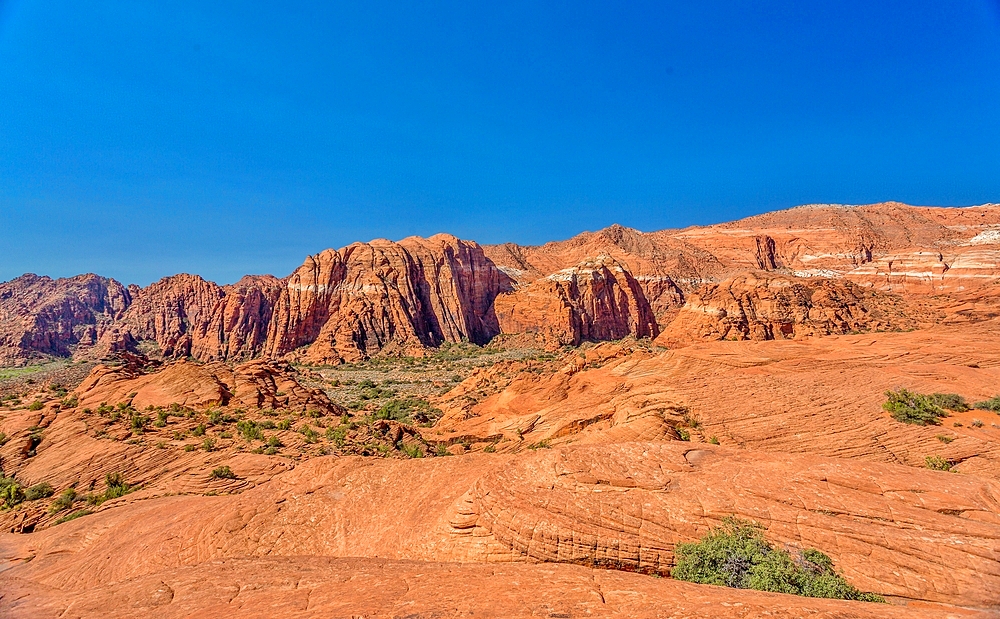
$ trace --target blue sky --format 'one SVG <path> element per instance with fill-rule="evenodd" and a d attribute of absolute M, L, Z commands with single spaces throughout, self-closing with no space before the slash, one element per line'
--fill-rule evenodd
<path fill-rule="evenodd" d="M 0 0 L 0 281 L 27 271 L 62 276 L 91 271 L 142 284 L 176 272 L 195 272 L 225 284 L 246 273 L 288 274 L 310 253 L 360 240 L 449 232 L 483 242 L 539 243 L 618 223 L 646 230 L 717 222 L 807 202 L 864 203 L 892 199 L 918 204 L 957 205 L 1000 201 L 1000 2 L 981 1 L 583 2 L 414 3 L 354 2 L 44 2 Z"/>

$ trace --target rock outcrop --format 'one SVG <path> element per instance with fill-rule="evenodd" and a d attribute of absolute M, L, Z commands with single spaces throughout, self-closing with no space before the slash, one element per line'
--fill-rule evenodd
<path fill-rule="evenodd" d="M 142 342 L 154 343 L 156 352 L 167 358 L 193 357 L 202 361 L 225 360 L 245 360 L 259 355 L 264 348 L 272 310 L 281 290 L 280 280 L 270 276 L 246 276 L 234 285 L 220 286 L 195 275 L 182 274 L 161 279 L 145 288 L 134 290 L 131 307 L 102 339 L 99 348 L 104 353 L 135 349 Z"/>
<path fill-rule="evenodd" d="M 560 344 L 578 345 L 583 341 L 600 341 L 620 339 L 631 335 L 640 338 L 654 338 L 660 333 L 655 318 L 641 286 L 634 277 L 610 256 L 603 254 L 596 258 L 539 279 L 516 291 L 498 296 L 494 304 L 501 331 L 505 333 L 537 333 Z"/>
<path fill-rule="evenodd" d="M 735 514 L 762 522 L 772 543 L 827 551 L 849 582 L 862 589 L 914 600 L 988 607 L 1000 605 L 1000 488 L 995 481 L 894 465 L 875 465 L 819 457 L 760 454 L 676 441 L 668 443 L 635 443 L 539 451 L 516 460 L 502 454 L 416 460 L 365 460 L 358 458 L 321 458 L 302 463 L 271 481 L 231 497 L 179 496 L 118 501 L 95 515 L 6 541 L 0 548 L 5 567 L 1 578 L 67 597 L 82 589 L 95 590 L 181 568 L 250 559 L 249 570 L 263 557 L 369 557 L 414 561 L 565 563 L 664 574 L 672 567 L 675 543 L 696 539 L 725 516 Z M 756 599 L 742 590 L 696 587 L 724 599 Z M 787 603 L 808 607 L 812 600 L 782 597 Z"/>
<path fill-rule="evenodd" d="M 875 310 L 846 297 L 863 297 L 850 284 L 905 296 L 956 295 L 1000 279 L 1000 205 L 959 209 L 914 207 L 893 203 L 862 206 L 818 205 L 800 207 L 717 225 L 646 233 L 619 226 L 532 248 L 509 244 L 485 247 L 447 235 L 355 244 L 313 255 L 289 277 L 252 276 L 223 287 L 194 275 L 174 275 L 141 289 L 94 276 L 55 280 L 27 275 L 0 286 L 0 363 L 22 363 L 31 356 L 98 356 L 122 350 L 144 351 L 168 358 L 192 357 L 204 361 L 240 361 L 264 356 L 327 363 L 361 359 L 384 351 L 407 354 L 446 342 L 468 341 L 483 345 L 499 333 L 531 332 L 558 343 L 654 336 L 681 316 L 679 324 L 746 337 L 776 337 L 787 333 L 882 329 L 886 323 Z M 733 291 L 734 302 L 719 300 L 722 289 L 747 287 L 748 278 L 771 279 L 760 291 Z M 823 283 L 794 285 L 790 298 L 769 291 L 788 278 L 816 278 Z M 691 318 L 698 308 L 717 313 L 722 306 L 735 323 L 707 325 L 717 318 Z M 816 303 L 803 300 L 810 289 L 832 298 Z"/>
<path fill-rule="evenodd" d="M 237 407 L 255 409 L 267 408 L 300 411 L 315 409 L 327 414 L 341 414 L 344 409 L 332 403 L 322 391 L 304 387 L 295 379 L 295 371 L 285 363 L 262 360 L 256 360 L 231 367 L 221 362 L 201 363 L 179 360 L 161 366 L 143 367 L 137 364 L 103 365 L 96 367 L 74 392 L 81 407 L 97 407 L 103 403 L 114 405 L 121 403 L 131 404 L 137 411 L 151 407 L 167 407 L 177 405 L 197 410 L 218 406 Z"/>
<path fill-rule="evenodd" d="M 716 284 L 708 284 L 690 295 L 676 317 L 665 329 L 657 341 L 669 346 L 707 339 L 765 340 L 793 338 L 804 335 L 844 334 L 853 332 L 897 330 L 916 326 L 917 322 L 906 315 L 905 303 L 899 297 L 880 293 L 847 281 L 818 278 L 797 278 L 765 272 L 750 272 Z"/>
<path fill-rule="evenodd" d="M 17 365 L 42 356 L 67 357 L 78 348 L 89 348 L 124 314 L 131 302 L 130 292 L 117 281 L 91 274 L 59 279 L 27 274 L 8 282 L 0 283 L 0 365 Z"/>
<path fill-rule="evenodd" d="M 276 307 L 265 352 L 271 356 L 280 356 L 302 348 L 301 357 L 314 362 L 335 362 L 360 359 L 392 344 L 402 348 L 438 345 L 443 342 L 469 341 L 483 345 L 500 332 L 492 306 L 496 294 L 509 289 L 508 278 L 487 259 L 477 243 L 460 240 L 450 235 L 437 235 L 427 239 L 412 237 L 399 242 L 381 241 L 354 244 L 338 251 L 328 250 L 310 258 L 286 280 Z"/>

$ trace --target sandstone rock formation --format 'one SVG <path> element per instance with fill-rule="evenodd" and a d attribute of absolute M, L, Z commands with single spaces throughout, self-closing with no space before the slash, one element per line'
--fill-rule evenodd
<path fill-rule="evenodd" d="M 4 578 L 6 596 L 0 600 L 0 609 L 12 618 L 50 619 L 70 617 L 141 618 L 152 616 L 168 619 L 197 616 L 207 619 L 297 617 L 420 617 L 469 616 L 493 618 L 575 617 L 656 618 L 678 616 L 699 619 L 751 619 L 755 617 L 837 619 L 909 618 L 914 619 L 978 619 L 990 616 L 989 612 L 933 605 L 903 607 L 819 599 L 791 599 L 787 596 L 750 591 L 734 592 L 665 579 L 558 564 L 465 564 L 309 556 L 215 560 L 97 587 L 69 586 L 42 589 L 30 582 Z"/>
<path fill-rule="evenodd" d="M 195 275 L 182 274 L 162 279 L 148 287 L 133 291 L 133 303 L 112 329 L 108 330 L 101 342 L 102 353 L 133 349 L 141 342 L 152 342 L 160 354 L 167 358 L 192 356 L 201 360 L 242 360 L 258 356 L 264 347 L 273 306 L 281 290 L 280 281 L 270 276 L 247 276 L 231 286 L 220 286 Z"/>
<path fill-rule="evenodd" d="M 657 341 L 667 345 L 675 345 L 701 339 L 742 339 L 765 340 L 791 338 L 804 335 L 846 334 L 851 332 L 897 330 L 916 327 L 917 322 L 906 314 L 905 303 L 898 297 L 875 292 L 850 282 L 819 278 L 798 278 L 763 272 L 752 272 L 731 278 L 717 284 L 708 284 L 697 293 L 689 295 L 685 304 Z"/>
<path fill-rule="evenodd" d="M 501 331 L 505 333 L 538 333 L 560 344 L 579 345 L 581 341 L 600 341 L 620 339 L 629 336 L 655 338 L 659 332 L 655 318 L 642 289 L 636 279 L 610 256 L 603 254 L 594 259 L 536 280 L 524 288 L 497 297 L 494 306 Z"/>
<path fill-rule="evenodd" d="M 996 608 L 1000 586 L 1000 488 L 996 481 L 894 465 L 875 465 L 809 456 L 765 455 L 674 441 L 539 451 L 528 457 L 485 455 L 415 461 L 316 458 L 236 496 L 176 496 L 142 500 L 120 499 L 93 515 L 27 536 L 4 538 L 0 545 L 3 584 L 15 583 L 59 608 L 79 592 L 139 581 L 154 584 L 184 568 L 234 562 L 253 574 L 269 565 L 259 557 L 366 557 L 423 562 L 429 558 L 470 563 L 522 562 L 565 563 L 658 572 L 670 569 L 675 543 L 696 538 L 720 518 L 733 513 L 761 520 L 774 543 L 826 549 L 847 578 L 861 588 L 915 600 Z M 757 595 L 725 588 L 695 587 L 691 591 L 718 601 L 753 603 Z M 771 603 L 809 608 L 822 602 L 778 596 Z M 838 608 L 880 613 L 879 605 L 849 604 Z M 359 604 L 387 599 L 383 591 L 372 591 Z M 156 588 L 134 590 L 130 595 L 155 595 Z M 594 571 L 592 578 L 619 578 Z M 668 597 L 658 604 L 680 603 Z"/>
<path fill-rule="evenodd" d="M 22 363 L 32 356 L 99 356 L 120 350 L 140 350 L 170 358 L 191 357 L 205 361 L 287 357 L 321 364 L 360 359 L 385 351 L 407 354 L 445 342 L 468 341 L 483 345 L 499 333 L 534 332 L 559 343 L 654 336 L 682 315 L 670 332 L 673 340 L 735 330 L 742 337 L 774 337 L 790 327 L 795 334 L 881 329 L 887 323 L 876 309 L 847 310 L 843 298 L 860 296 L 849 283 L 910 298 L 931 295 L 958 295 L 1000 279 L 1000 207 L 993 205 L 956 209 L 916 207 L 886 203 L 864 206 L 812 205 L 716 225 L 646 233 L 619 226 L 535 247 L 508 244 L 486 247 L 447 235 L 355 244 L 312 256 L 287 279 L 251 275 L 233 285 L 220 286 L 193 275 L 171 276 L 142 289 L 89 275 L 57 281 L 28 275 L 4 284 L 0 292 L 0 363 Z M 721 289 L 736 287 L 742 301 L 722 302 L 738 324 L 709 325 L 692 315 L 699 307 L 717 313 Z M 822 280 L 814 285 L 799 281 L 786 309 L 765 307 L 774 296 L 780 277 Z M 814 289 L 838 298 L 814 305 L 800 301 Z M 685 326 L 698 333 L 678 333 Z"/>
<path fill-rule="evenodd" d="M 746 449 L 818 455 L 923 466 L 927 456 L 938 456 L 955 464 L 955 470 L 1000 479 L 1000 418 L 990 411 L 968 411 L 946 419 L 943 426 L 914 426 L 895 421 L 881 408 L 885 390 L 904 387 L 923 393 L 960 393 L 972 403 L 994 397 L 1000 378 L 1000 328 L 996 322 L 941 326 L 911 332 L 829 336 L 802 340 L 712 341 L 661 353 L 631 352 L 606 343 L 551 375 L 524 372 L 497 391 L 487 392 L 491 369 L 485 368 L 459 385 L 440 402 L 445 414 L 435 429 L 438 440 L 493 441 L 498 452 L 523 450 L 541 445 L 670 439 L 684 431 L 696 442 L 716 441 Z"/>
<path fill-rule="evenodd" d="M 301 411 L 312 409 L 320 410 L 328 414 L 341 414 L 343 409 L 331 403 L 321 390 L 305 388 L 295 380 L 294 370 L 285 363 L 257 360 L 231 367 L 219 362 L 203 364 L 180 360 L 148 372 L 133 365 L 97 366 L 74 392 L 81 407 L 97 407 L 102 403 L 111 404 L 128 403 L 140 411 L 150 407 L 168 407 L 174 404 L 198 410 L 216 406 L 243 407 L 255 409 L 277 408 Z"/>
<path fill-rule="evenodd" d="M 54 280 L 50 278 L 28 274 L 8 282 L 0 283 L 0 365 L 21 364 L 33 358 L 44 356 L 67 356 L 78 347 L 92 347 L 110 326 L 123 315 L 131 301 L 129 291 L 117 281 L 90 274 Z"/>
<path fill-rule="evenodd" d="M 391 343 L 403 346 L 435 346 L 445 341 L 455 342 L 466 340 L 483 345 L 500 331 L 491 305 L 497 294 L 508 288 L 507 278 L 487 259 L 477 244 L 446 235 L 437 235 L 426 240 L 414 237 L 395 243 L 386 240 L 355 244 L 338 251 L 328 250 L 310 258 L 287 279 L 277 303 L 265 353 L 277 357 L 303 347 L 302 357 L 314 362 L 334 362 L 359 359 L 377 352 Z"/>

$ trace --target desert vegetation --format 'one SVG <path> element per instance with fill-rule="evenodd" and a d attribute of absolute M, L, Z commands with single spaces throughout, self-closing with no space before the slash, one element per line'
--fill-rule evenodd
<path fill-rule="evenodd" d="M 727 516 L 720 526 L 711 530 L 697 542 L 678 544 L 676 548 L 676 566 L 670 571 L 673 578 L 697 583 L 791 594 L 802 596 L 878 602 L 885 602 L 884 598 L 875 594 L 862 592 L 849 584 L 837 573 L 829 556 L 816 549 L 777 549 L 765 539 L 763 526 L 756 522 Z"/>

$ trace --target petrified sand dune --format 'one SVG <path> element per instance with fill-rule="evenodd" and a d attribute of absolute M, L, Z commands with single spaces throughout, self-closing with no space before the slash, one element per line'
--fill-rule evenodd
<path fill-rule="evenodd" d="M 54 589 L 38 596 L 38 588 L 20 580 L 4 580 L 7 594 L 0 602 L 0 606 L 13 616 L 39 619 L 99 616 L 113 618 L 154 617 L 252 618 L 369 617 L 374 618 L 466 616 L 493 618 L 562 617 L 686 617 L 694 619 L 748 619 L 765 616 L 778 618 L 855 619 L 976 619 L 990 616 L 987 612 L 948 607 L 903 607 L 819 599 L 789 600 L 788 596 L 741 590 L 737 599 L 719 588 L 570 565 L 462 564 L 355 558 L 305 557 L 263 557 L 252 559 L 215 560 L 75 592 L 71 598 Z"/>
<path fill-rule="evenodd" d="M 204 364 L 186 361 L 176 361 L 148 373 L 129 365 L 97 366 L 75 391 L 81 407 L 96 407 L 103 403 L 112 405 L 125 402 L 140 410 L 150 407 L 168 407 L 174 404 L 199 409 L 215 406 L 262 408 L 285 408 L 294 410 L 319 409 L 328 414 L 341 414 L 343 409 L 333 404 L 321 390 L 305 388 L 295 380 L 292 368 L 285 363 L 257 360 L 231 367 L 219 362 Z"/>
<path fill-rule="evenodd" d="M 420 461 L 375 461 L 352 458 L 312 460 L 236 497 L 166 497 L 104 508 L 99 515 L 0 544 L 7 566 L 0 579 L 15 580 L 38 596 L 67 600 L 78 592 L 221 559 L 309 556 L 455 560 L 465 562 L 561 562 L 661 571 L 671 566 L 674 543 L 695 538 L 719 518 L 733 513 L 761 520 L 775 543 L 824 547 L 857 586 L 901 597 L 989 607 L 1000 603 L 1000 486 L 994 481 L 891 465 L 868 465 L 816 457 L 751 454 L 723 448 L 671 442 L 547 450 L 513 461 L 510 456 L 471 456 Z M 721 600 L 734 594 L 733 590 L 716 589 Z M 392 505 L 393 509 L 372 510 L 373 505 Z"/>
<path fill-rule="evenodd" d="M 971 411 L 946 420 L 945 426 L 918 426 L 899 423 L 881 409 L 885 390 L 906 387 L 925 393 L 958 392 L 974 402 L 994 396 L 1000 381 L 1000 325 L 991 322 L 937 327 L 920 331 L 754 342 L 711 342 L 656 354 L 630 354 L 607 343 L 551 376 L 523 375 L 498 392 L 475 400 L 465 396 L 490 383 L 490 370 L 483 370 L 445 396 L 445 416 L 438 426 L 444 437 L 479 437 L 499 440 L 498 449 L 519 449 L 541 442 L 600 442 L 676 436 L 675 428 L 687 426 L 697 441 L 716 437 L 724 444 L 776 452 L 807 453 L 922 466 L 926 456 L 941 456 L 957 464 L 957 470 L 1000 478 L 1000 429 L 991 425 L 1000 419 L 990 411 Z M 981 428 L 970 425 L 974 417 L 985 421 Z"/>

